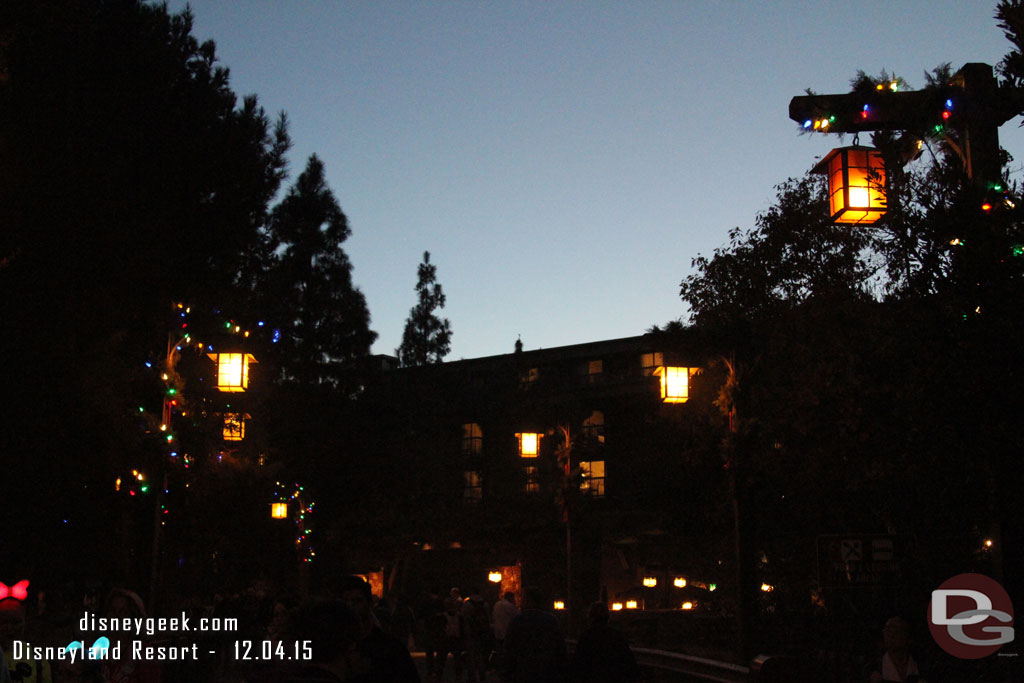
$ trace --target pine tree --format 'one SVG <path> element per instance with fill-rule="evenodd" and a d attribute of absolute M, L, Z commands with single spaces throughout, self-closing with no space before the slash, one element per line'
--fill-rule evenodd
<path fill-rule="evenodd" d="M 165 310 L 172 301 L 188 301 L 197 308 L 235 309 L 235 286 L 282 179 L 288 138 L 283 118 L 275 128 L 254 95 L 240 100 L 229 86 L 229 70 L 218 62 L 213 41 L 200 43 L 192 33 L 192 12 L 169 13 L 166 4 L 107 0 L 16 2 L 0 8 L 0 150 L 0 318 L 7 333 L 0 340 L 0 415 L 0 470 L 6 483 L 5 508 L 12 511 L 32 511 L 33 524 L 17 526 L 4 517 L 4 550 L 47 564 L 66 556 L 88 566 L 101 556 L 92 541 L 67 530 L 105 527 L 111 516 L 102 492 L 113 492 L 114 472 L 140 453 L 135 386 L 146 383 L 145 357 L 166 344 Z"/>
<path fill-rule="evenodd" d="M 313 154 L 308 161 L 306 168 L 270 216 L 269 233 L 275 256 L 266 276 L 264 291 L 267 306 L 280 330 L 278 359 L 284 379 L 313 384 L 326 383 L 350 393 L 358 389 L 360 364 L 369 356 L 371 346 L 377 335 L 368 328 L 370 318 L 364 296 L 352 281 L 352 265 L 341 245 L 351 233 L 347 220 L 325 179 L 323 163 Z"/>
<path fill-rule="evenodd" d="M 444 308 L 446 301 L 441 285 L 436 280 L 436 266 L 430 263 L 430 252 L 424 252 L 423 261 L 418 268 L 418 280 L 416 288 L 419 300 L 418 304 L 412 308 L 404 330 L 402 344 L 396 351 L 401 365 L 405 367 L 440 363 L 450 350 L 452 333 L 449 320 L 440 318 L 434 312 L 439 308 Z"/>

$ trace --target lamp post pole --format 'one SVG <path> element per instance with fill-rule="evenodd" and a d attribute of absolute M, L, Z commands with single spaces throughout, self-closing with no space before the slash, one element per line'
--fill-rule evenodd
<path fill-rule="evenodd" d="M 156 597 L 160 586 L 160 547 L 163 523 L 162 508 L 164 498 L 168 485 L 167 464 L 165 458 L 160 458 L 157 479 L 159 484 L 156 494 L 154 506 L 153 535 L 151 557 L 150 585 L 147 608 L 152 615 L 155 611 L 157 601 Z M 176 341 L 172 332 L 168 337 L 165 372 L 169 378 L 174 371 L 175 359 L 178 345 L 183 341 L 184 337 Z M 166 426 L 167 433 L 171 434 L 171 423 L 173 411 L 172 401 L 165 390 L 162 406 L 161 424 Z"/>
<path fill-rule="evenodd" d="M 1024 110 L 1024 88 L 999 85 L 991 65 L 983 63 L 966 63 L 953 77 L 948 85 L 919 91 L 889 92 L 883 88 L 875 92 L 857 92 L 846 94 L 800 96 L 792 98 L 789 107 L 789 117 L 807 128 L 833 133 L 853 133 L 884 130 L 919 132 L 931 130 L 941 134 L 948 127 L 956 128 L 960 135 L 957 141 L 946 136 L 946 141 L 962 161 L 964 172 L 976 192 L 985 193 L 1001 184 L 1002 159 L 998 135 L 998 128 Z M 1006 570 L 1002 544 L 1003 535 L 1017 517 L 1002 508 L 994 513 L 993 572 L 1001 579 L 1015 574 Z M 1007 485 L 1003 479 L 992 473 L 991 455 L 988 463 L 990 485 L 997 499 L 1014 495 L 1001 490 Z M 983 211 L 992 210 L 986 199 Z M 982 229 L 988 233 L 991 226 L 987 225 Z"/>
<path fill-rule="evenodd" d="M 572 470 L 571 459 L 572 444 L 570 430 L 568 426 L 559 425 L 558 428 L 561 432 L 564 439 L 564 444 L 562 448 L 562 454 L 565 460 L 564 469 L 563 500 L 563 512 L 565 525 L 566 569 L 566 592 L 564 608 L 568 618 L 567 623 L 570 630 L 573 622 L 572 604 L 572 560 L 571 505 L 570 474 Z"/>

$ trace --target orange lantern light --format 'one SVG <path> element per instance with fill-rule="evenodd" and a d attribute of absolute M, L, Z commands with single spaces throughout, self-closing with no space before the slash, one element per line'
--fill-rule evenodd
<path fill-rule="evenodd" d="M 258 361 L 251 354 L 243 353 L 210 353 L 206 355 L 217 364 L 217 380 L 216 385 L 217 389 L 223 392 L 243 392 L 247 389 L 249 376 L 249 365 Z"/>
<path fill-rule="evenodd" d="M 539 442 L 543 435 L 539 433 L 531 433 L 525 432 L 516 434 L 519 444 L 519 452 L 521 457 L 528 458 L 534 458 L 538 456 L 539 452 Z"/>
<path fill-rule="evenodd" d="M 856 145 L 833 149 L 811 172 L 826 174 L 828 179 L 829 213 L 834 223 L 870 225 L 878 221 L 887 211 L 886 187 L 886 172 L 880 152 L 873 148 Z"/>
<path fill-rule="evenodd" d="M 662 366 L 655 369 L 654 374 L 660 377 L 661 398 L 664 403 L 686 403 L 689 398 L 689 381 L 691 376 L 697 373 L 697 368 Z"/>

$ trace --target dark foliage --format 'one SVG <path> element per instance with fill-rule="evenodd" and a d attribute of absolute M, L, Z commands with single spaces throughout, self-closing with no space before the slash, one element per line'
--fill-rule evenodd
<path fill-rule="evenodd" d="M 328 383 L 349 397 L 358 392 L 371 346 L 377 335 L 369 329 L 370 317 L 363 294 L 352 282 L 352 265 L 342 245 L 351 233 L 347 220 L 325 179 L 323 163 L 314 155 L 280 204 L 272 209 L 267 232 L 270 248 L 259 293 L 263 309 L 281 333 L 280 340 L 271 350 L 277 360 L 284 379 L 305 384 Z"/>
<path fill-rule="evenodd" d="M 58 549 L 42 541 L 68 537 L 72 548 L 88 547 L 90 534 L 110 532 L 101 503 L 113 485 L 109 475 L 129 460 L 147 457 L 141 431 L 131 418 L 145 384 L 143 362 L 154 352 L 162 355 L 168 329 L 166 312 L 173 301 L 185 300 L 207 308 L 240 300 L 238 286 L 260 240 L 258 232 L 283 176 L 288 139 L 283 118 L 274 126 L 252 96 L 239 103 L 228 85 L 228 70 L 217 65 L 213 42 L 200 44 L 192 35 L 189 12 L 171 16 L 164 7 L 128 1 L 16 2 L 0 7 L 0 249 L 0 315 L 6 332 L 0 340 L 0 372 L 5 379 L 0 406 L 4 416 L 0 445 L 6 482 L 14 482 L 4 509 L 5 546 L 41 564 Z"/>
<path fill-rule="evenodd" d="M 424 252 L 423 261 L 418 268 L 418 279 L 416 287 L 419 302 L 410 311 L 403 334 L 402 344 L 396 351 L 401 364 L 407 367 L 441 362 L 450 350 L 452 333 L 449 320 L 437 317 L 436 311 L 445 307 L 446 299 L 442 287 L 436 280 L 436 265 L 430 263 L 430 252 Z"/>

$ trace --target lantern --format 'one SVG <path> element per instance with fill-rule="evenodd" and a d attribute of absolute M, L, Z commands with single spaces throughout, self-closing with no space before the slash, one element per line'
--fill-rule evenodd
<path fill-rule="evenodd" d="M 644 586 L 652 588 L 657 586 L 658 582 L 657 578 L 653 576 L 645 576 L 642 582 Z"/>
<path fill-rule="evenodd" d="M 249 364 L 257 362 L 251 354 L 241 353 L 211 353 L 207 356 L 217 364 L 217 376 L 216 387 L 223 392 L 245 392 L 248 383 Z"/>
<path fill-rule="evenodd" d="M 521 457 L 526 457 L 533 458 L 538 456 L 539 448 L 539 442 L 542 435 L 538 433 L 519 433 L 515 435 L 519 441 L 519 450 Z"/>
<path fill-rule="evenodd" d="M 491 571 L 488 575 L 489 582 L 496 583 L 501 583 L 502 579 L 502 572 L 498 571 Z"/>
<path fill-rule="evenodd" d="M 561 600 L 555 600 L 553 604 L 553 608 L 556 610 L 564 610 L 565 608 L 565 602 Z"/>
<path fill-rule="evenodd" d="M 223 440 L 228 441 L 240 441 L 244 440 L 245 434 L 245 420 L 250 416 L 236 413 L 228 413 L 223 415 L 224 421 L 222 433 Z"/>
<path fill-rule="evenodd" d="M 683 403 L 689 400 L 689 377 L 698 372 L 696 368 L 662 366 L 655 369 L 655 375 L 660 376 L 661 396 L 664 403 Z"/>
<path fill-rule="evenodd" d="M 687 586 L 687 580 L 683 577 L 676 577 L 673 582 L 675 587 L 682 588 Z"/>
<path fill-rule="evenodd" d="M 271 504 L 271 517 L 275 519 L 286 519 L 288 516 L 288 507 L 287 503 L 280 502 Z"/>
<path fill-rule="evenodd" d="M 885 188 L 886 180 L 885 168 L 880 152 L 873 148 L 854 145 L 832 150 L 811 172 L 827 174 L 828 180 L 829 213 L 833 222 L 870 225 L 876 222 L 886 213 L 887 205 Z"/>

